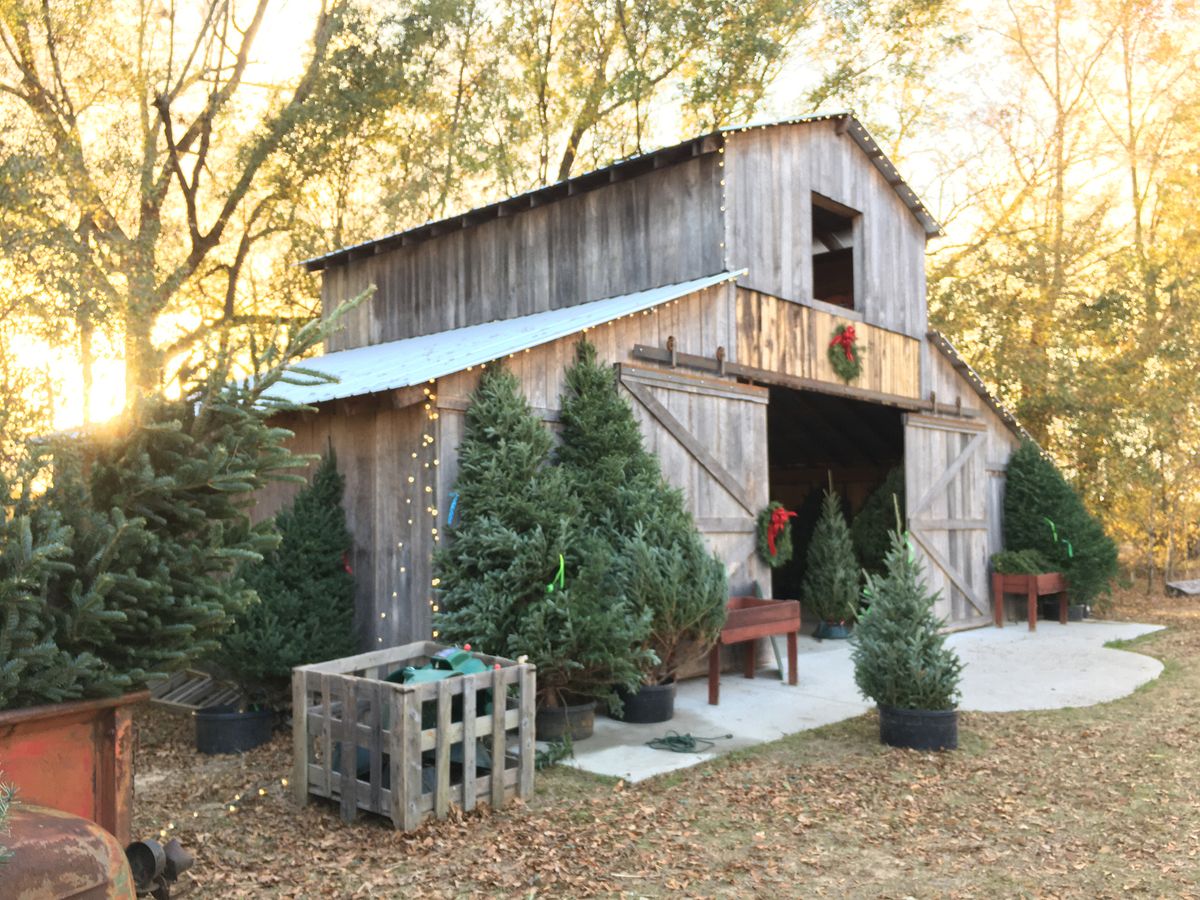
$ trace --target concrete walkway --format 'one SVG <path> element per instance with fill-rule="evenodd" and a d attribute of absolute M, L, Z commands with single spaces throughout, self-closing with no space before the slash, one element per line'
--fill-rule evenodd
<path fill-rule="evenodd" d="M 567 763 L 593 773 L 618 777 L 633 782 L 696 764 L 721 753 L 774 740 L 789 734 L 860 715 L 874 706 L 860 696 L 854 683 L 849 645 L 844 641 L 819 642 L 802 636 L 798 666 L 799 682 L 794 688 L 781 681 L 776 669 L 762 669 L 752 681 L 730 671 L 722 677 L 720 706 L 708 706 L 706 679 L 691 679 L 678 686 L 675 718 L 659 725 L 629 725 L 598 715 L 594 736 L 575 744 L 575 758 Z M 986 627 L 951 635 L 948 640 L 965 664 L 960 709 L 977 711 L 1010 711 L 1087 706 L 1120 698 L 1161 674 L 1162 664 L 1148 656 L 1103 647 L 1106 642 L 1131 638 L 1158 630 L 1161 626 L 1089 621 L 1064 626 L 1054 622 L 1039 622 L 1037 631 L 1031 634 L 1022 622 L 1000 629 Z M 712 750 L 698 754 L 658 751 L 644 744 L 671 731 L 698 736 L 735 735 L 731 740 L 718 740 Z"/>

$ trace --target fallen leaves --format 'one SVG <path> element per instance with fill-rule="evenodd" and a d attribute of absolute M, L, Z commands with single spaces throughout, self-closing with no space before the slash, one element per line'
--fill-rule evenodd
<path fill-rule="evenodd" d="M 136 833 L 154 835 L 167 828 L 198 856 L 178 897 L 504 897 L 809 896 L 1116 896 L 1127 890 L 1166 896 L 1194 895 L 1200 840 L 1200 710 L 1192 699 L 1200 690 L 1200 615 L 1173 616 L 1184 600 L 1162 613 L 1180 626 L 1135 649 L 1165 658 L 1169 670 L 1158 683 L 1128 699 L 1088 709 L 1004 715 L 969 713 L 962 715 L 963 750 L 953 754 L 919 754 L 880 747 L 871 715 L 713 761 L 648 783 L 613 782 L 562 768 L 539 774 L 534 799 L 496 811 L 461 812 L 405 835 L 372 815 L 346 826 L 328 802 L 296 806 L 286 783 L 291 751 L 288 734 L 242 757 L 203 757 L 193 751 L 188 724 L 153 710 L 138 711 Z"/>

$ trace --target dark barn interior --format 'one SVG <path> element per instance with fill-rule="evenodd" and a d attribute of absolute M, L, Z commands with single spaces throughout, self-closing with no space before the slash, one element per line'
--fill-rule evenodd
<path fill-rule="evenodd" d="M 772 597 L 799 599 L 807 546 L 819 515 L 823 493 L 832 475 L 834 488 L 843 500 L 843 509 L 848 521 L 857 513 L 870 494 L 882 483 L 891 469 L 902 463 L 904 449 L 902 412 L 895 408 L 808 391 L 771 386 L 768 419 L 768 445 L 770 497 L 798 514 L 792 521 L 794 556 L 790 563 L 773 571 Z"/>

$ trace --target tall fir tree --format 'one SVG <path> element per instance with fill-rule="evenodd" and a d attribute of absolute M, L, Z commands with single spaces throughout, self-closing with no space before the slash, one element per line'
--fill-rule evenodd
<path fill-rule="evenodd" d="M 859 570 L 851 540 L 850 531 L 843 514 L 840 497 L 831 488 L 825 491 L 820 515 L 807 549 L 805 574 L 802 586 L 802 595 L 805 606 L 824 622 L 834 623 L 852 622 L 856 617 L 859 595 Z"/>
<path fill-rule="evenodd" d="M 867 572 L 881 574 L 884 569 L 884 560 L 889 549 L 895 505 L 898 501 L 903 519 L 905 504 L 905 478 L 903 466 L 896 466 L 889 471 L 883 483 L 872 492 L 850 524 L 850 529 L 854 550 L 860 565 Z"/>
<path fill-rule="evenodd" d="M 689 654 L 698 655 L 715 641 L 724 622 L 728 591 L 724 564 L 708 552 L 679 491 L 665 483 L 657 458 L 645 449 L 638 424 L 627 401 L 619 394 L 613 369 L 598 363 L 594 346 L 581 339 L 574 364 L 566 370 L 566 392 L 562 399 L 562 442 L 557 456 L 569 486 L 582 502 L 582 522 L 616 559 L 614 591 L 650 617 L 651 627 L 641 648 L 645 660 L 651 652 L 657 660 L 643 671 L 644 683 L 657 684 L 672 679 Z"/>
<path fill-rule="evenodd" d="M 357 650 L 354 630 L 355 582 L 346 560 L 353 544 L 342 505 L 344 479 L 337 469 L 336 455 L 331 448 L 318 466 L 310 483 L 297 494 L 291 506 L 278 514 L 274 521 L 280 537 L 279 546 L 257 563 L 248 563 L 241 571 L 247 585 L 258 597 L 236 616 L 232 627 L 223 637 L 216 659 L 233 673 L 255 702 L 277 708 L 287 705 L 292 667 L 351 655 Z"/>
<path fill-rule="evenodd" d="M 856 683 L 862 694 L 881 706 L 917 710 L 949 710 L 957 705 L 962 664 L 953 650 L 945 646 L 945 637 L 940 630 L 944 623 L 933 612 L 939 595 L 930 593 L 921 564 L 913 552 L 906 535 L 894 530 L 882 575 L 868 574 L 862 596 L 869 606 L 861 616 L 851 642 Z"/>
<path fill-rule="evenodd" d="M 1027 441 L 1013 453 L 1008 465 L 1004 506 L 1004 532 L 1005 548 L 1010 551 L 1035 550 L 1068 579 L 1070 596 L 1075 603 L 1090 603 L 1110 591 L 1112 581 L 1118 574 L 1118 558 L 1115 543 L 1108 537 L 1099 521 L 1087 511 L 1077 493 L 1053 464 L 1034 443 Z"/>
<path fill-rule="evenodd" d="M 644 660 L 634 649 L 643 642 L 650 620 L 610 588 L 614 561 L 610 552 L 580 527 L 580 505 L 560 468 L 551 465 L 552 436 L 532 412 L 513 375 L 499 366 L 486 369 L 467 409 L 465 434 L 459 448 L 458 515 L 448 543 L 434 555 L 441 609 L 435 621 L 442 637 L 453 642 L 469 642 L 486 652 L 512 658 L 525 654 L 537 665 L 539 703 L 556 707 L 577 698 L 615 699 L 614 687 L 636 685 Z"/>

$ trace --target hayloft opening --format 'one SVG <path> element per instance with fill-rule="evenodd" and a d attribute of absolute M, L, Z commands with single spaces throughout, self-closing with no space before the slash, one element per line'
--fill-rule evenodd
<path fill-rule="evenodd" d="M 842 498 L 845 517 L 850 521 L 892 469 L 902 463 L 904 452 L 904 428 L 900 409 L 807 391 L 771 386 L 768 410 L 768 453 L 770 498 L 798 514 L 792 521 L 794 556 L 789 564 L 773 570 L 771 597 L 800 599 L 807 548 L 820 513 L 823 494 L 832 475 L 834 489 Z"/>
<path fill-rule="evenodd" d="M 815 192 L 811 196 L 812 224 L 812 269 L 813 299 L 849 309 L 855 309 L 855 242 L 857 233 L 856 222 L 860 212 Z"/>

